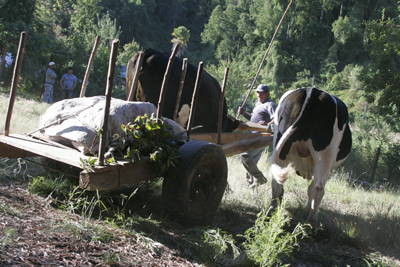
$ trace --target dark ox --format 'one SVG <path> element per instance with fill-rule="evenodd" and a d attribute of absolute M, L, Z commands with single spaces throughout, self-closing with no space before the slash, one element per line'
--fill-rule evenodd
<path fill-rule="evenodd" d="M 143 64 L 139 72 L 138 87 L 137 93 L 135 99 L 139 101 L 147 101 L 157 105 L 161 87 L 169 56 L 166 55 L 152 49 L 145 49 Z M 203 71 L 199 87 L 198 100 L 195 112 L 193 127 L 200 126 L 196 132 L 216 132 L 217 128 L 217 123 L 219 99 L 221 89 L 218 81 L 205 71 Z M 172 119 L 177 100 L 177 92 L 179 85 L 181 75 L 182 59 L 175 58 L 172 68 L 170 78 L 166 90 L 164 106 L 162 115 Z M 189 63 L 179 108 L 181 112 L 184 105 L 188 108 L 190 106 L 197 73 L 197 68 Z M 236 128 L 239 123 L 227 115 L 227 107 L 224 100 L 223 119 L 223 131 L 229 132 Z M 127 88 L 130 88 L 136 66 L 136 62 L 138 53 L 129 60 L 127 68 Z M 183 119 L 184 124 L 188 119 Z M 188 111 L 185 116 L 188 117 Z"/>
<path fill-rule="evenodd" d="M 313 179 L 308 188 L 308 220 L 316 223 L 316 215 L 322 198 L 324 194 L 324 188 L 331 170 L 342 163 L 349 154 L 352 146 L 351 132 L 349 127 L 347 107 L 340 99 L 316 88 L 302 88 L 287 92 L 282 97 L 278 106 L 274 120 L 276 127 L 273 144 L 274 149 L 271 158 L 272 163 L 271 170 L 273 176 L 272 183 L 272 207 L 276 206 L 283 196 L 283 184 L 288 177 L 291 166 L 295 169 L 296 173 L 307 179 Z"/>

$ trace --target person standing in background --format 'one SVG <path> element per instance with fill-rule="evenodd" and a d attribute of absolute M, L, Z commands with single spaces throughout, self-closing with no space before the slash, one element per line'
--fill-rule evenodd
<path fill-rule="evenodd" d="M 269 87 L 264 84 L 260 84 L 256 90 L 258 100 L 251 114 L 247 112 L 243 109 L 239 107 L 239 113 L 252 122 L 257 123 L 263 125 L 268 125 L 271 123 L 277 104 L 270 99 Z M 258 167 L 257 164 L 262 154 L 265 149 L 265 147 L 260 148 L 242 153 L 240 157 L 242 163 L 246 170 L 246 179 L 251 189 L 267 182 L 267 180 Z"/>
<path fill-rule="evenodd" d="M 60 81 L 61 89 L 62 87 L 63 97 L 65 99 L 72 98 L 74 89 L 76 87 L 78 79 L 77 78 L 73 73 L 73 69 L 72 68 L 68 68 L 68 71 L 62 77 Z"/>
<path fill-rule="evenodd" d="M 53 99 L 55 80 L 56 82 L 57 75 L 55 71 L 55 62 L 49 62 L 48 64 L 48 68 L 46 72 L 46 74 L 44 86 L 44 92 L 42 96 L 42 101 L 43 101 L 50 104 L 51 103 L 53 103 Z"/>

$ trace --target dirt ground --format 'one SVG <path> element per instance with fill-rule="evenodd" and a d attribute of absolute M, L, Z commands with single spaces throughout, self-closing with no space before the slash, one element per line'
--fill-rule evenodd
<path fill-rule="evenodd" d="M 138 236 L 130 234 L 103 224 L 99 222 L 92 222 L 77 215 L 70 214 L 66 212 L 52 208 L 47 200 L 31 194 L 24 189 L 13 186 L 0 186 L 0 266 L 28 266 L 37 265 L 78 266 L 102 265 L 121 266 L 200 266 L 176 255 L 176 252 L 159 243 L 146 246 L 144 240 L 138 240 Z"/>

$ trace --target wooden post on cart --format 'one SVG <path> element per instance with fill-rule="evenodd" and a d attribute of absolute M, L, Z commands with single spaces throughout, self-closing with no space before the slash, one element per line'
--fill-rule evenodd
<path fill-rule="evenodd" d="M 117 40 L 113 40 L 111 50 L 109 62 L 108 73 L 107 77 L 106 94 L 105 92 L 106 98 L 104 112 L 104 117 L 102 131 L 100 136 L 99 149 L 99 165 L 102 166 L 104 165 L 104 156 L 105 148 L 107 141 L 108 122 L 110 106 L 114 76 L 115 65 L 118 52 L 119 39 L 115 39 Z"/>
<path fill-rule="evenodd" d="M 131 85 L 130 89 L 129 87 L 129 92 L 128 96 L 127 101 L 132 101 L 135 95 L 136 95 L 138 78 L 139 78 L 139 72 L 141 67 L 143 63 L 144 56 L 144 52 L 142 51 L 140 51 L 137 59 L 135 71 Z"/>
<path fill-rule="evenodd" d="M 196 106 L 197 105 L 198 93 L 198 88 L 200 84 L 201 80 L 201 77 L 203 69 L 203 63 L 201 60 L 198 65 L 197 75 L 196 78 L 195 85 L 192 97 L 190 113 L 189 114 L 189 118 L 187 126 L 187 134 L 188 138 L 189 138 L 194 118 Z"/>
<path fill-rule="evenodd" d="M 87 87 L 89 79 L 91 67 L 93 63 L 94 58 L 96 54 L 97 49 L 100 42 L 100 37 L 98 36 L 96 36 L 95 41 L 93 46 L 92 51 L 89 58 L 88 65 L 87 65 L 80 93 L 80 97 L 85 97 Z"/>
<path fill-rule="evenodd" d="M 21 32 L 17 55 L 14 67 L 12 80 L 8 107 L 6 119 L 5 124 L 5 130 L 4 134 L 7 136 L 9 135 L 10 125 L 13 109 L 15 101 L 17 84 L 19 79 L 19 75 L 23 59 L 24 51 L 25 51 L 26 35 L 27 35 L 25 31 Z"/>
<path fill-rule="evenodd" d="M 169 58 L 165 73 L 164 74 L 163 80 L 160 92 L 159 101 L 158 99 L 157 113 L 156 115 L 157 119 L 161 117 L 162 115 L 164 101 L 165 95 L 165 89 L 167 86 L 169 79 L 171 71 L 171 70 L 175 56 L 180 46 L 178 43 L 174 48 Z"/>
<path fill-rule="evenodd" d="M 173 120 L 176 120 L 178 116 L 178 112 L 183 89 L 186 77 L 187 71 L 188 58 L 184 58 L 182 64 L 182 69 L 180 81 L 179 87 L 177 93 L 176 100 L 176 104 L 173 116 Z"/>
<path fill-rule="evenodd" d="M 218 118 L 217 131 L 217 144 L 221 144 L 221 140 L 222 124 L 223 113 L 224 101 L 225 89 L 228 75 L 229 69 L 230 68 L 225 68 L 224 76 L 222 84 L 219 102 Z"/>

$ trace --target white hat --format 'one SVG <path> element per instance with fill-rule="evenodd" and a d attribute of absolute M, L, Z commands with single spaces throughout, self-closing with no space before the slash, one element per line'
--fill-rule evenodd
<path fill-rule="evenodd" d="M 55 64 L 55 62 L 52 61 L 47 64 L 50 66 L 56 65 Z"/>

